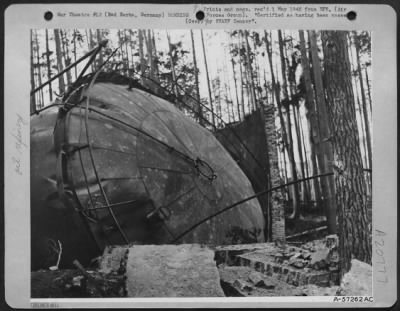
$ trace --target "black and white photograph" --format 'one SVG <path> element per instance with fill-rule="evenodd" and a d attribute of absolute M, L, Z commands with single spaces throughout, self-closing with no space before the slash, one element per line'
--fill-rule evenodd
<path fill-rule="evenodd" d="M 365 30 L 329 30 L 322 25 L 318 30 L 283 28 L 277 29 L 242 27 L 217 29 L 42 28 L 30 30 L 30 277 L 32 298 L 218 297 L 355 296 L 373 299 L 372 222 L 373 128 L 372 124 L 374 81 L 372 49 L 373 32 Z"/>

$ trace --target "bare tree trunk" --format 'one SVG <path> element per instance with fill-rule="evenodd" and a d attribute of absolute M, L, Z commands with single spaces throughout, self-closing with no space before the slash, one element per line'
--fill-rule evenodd
<path fill-rule="evenodd" d="M 235 88 L 236 102 L 237 106 L 238 120 L 239 118 L 239 122 L 242 118 L 241 119 L 240 105 L 237 86 L 237 81 L 235 69 L 235 63 L 233 58 L 231 58 L 232 69 L 233 73 L 233 77 Z"/>
<path fill-rule="evenodd" d="M 308 164 L 307 150 L 305 142 L 305 139 L 304 130 L 300 114 L 300 110 L 298 109 L 297 108 L 298 119 L 299 129 L 301 141 L 303 142 L 302 145 L 302 151 L 304 154 L 304 162 L 306 175 L 303 177 L 307 177 L 310 175 L 309 162 Z M 307 182 L 306 182 L 308 185 L 308 195 L 311 195 L 310 190 L 311 187 L 309 183 Z M 311 199 L 310 197 L 307 199 Z"/>
<path fill-rule="evenodd" d="M 300 213 L 299 206 L 299 189 L 297 181 L 296 163 L 295 160 L 293 146 L 293 140 L 291 126 L 290 109 L 290 105 L 288 105 L 287 110 L 287 115 L 286 113 L 287 118 L 288 136 L 288 153 L 290 165 L 290 168 L 294 184 L 293 186 L 294 190 L 293 205 L 293 213 L 289 216 L 291 219 L 295 219 L 299 217 Z M 283 46 L 282 31 L 278 30 L 279 47 L 280 51 L 281 63 L 281 67 L 283 83 L 283 94 L 284 98 L 283 101 L 288 101 L 289 100 L 287 88 L 286 69 L 285 59 L 284 57 Z"/>
<path fill-rule="evenodd" d="M 128 55 L 125 56 L 124 54 L 126 54 L 127 50 L 124 51 L 123 45 L 124 43 L 124 37 L 122 34 L 123 31 L 119 29 L 118 30 L 117 34 L 118 36 L 118 44 L 120 47 L 120 62 L 122 63 L 123 67 L 123 72 L 127 75 L 129 75 L 129 66 Z"/>
<path fill-rule="evenodd" d="M 318 161 L 321 172 L 327 172 L 333 160 L 333 152 L 330 138 L 331 136 L 329 129 L 329 119 L 327 111 L 327 108 L 322 80 L 321 66 L 318 55 L 318 49 L 316 35 L 315 31 L 310 31 L 309 35 L 312 59 L 314 77 L 317 103 L 317 111 L 318 115 L 320 139 L 319 143 L 321 152 L 318 156 Z M 334 182 L 333 177 L 322 177 L 321 181 L 322 191 L 323 192 L 326 205 L 325 207 L 327 219 L 328 231 L 331 235 L 337 232 L 336 203 L 334 199 Z"/>
<path fill-rule="evenodd" d="M 216 130 L 216 125 L 215 121 L 214 108 L 212 99 L 210 82 L 208 66 L 207 61 L 205 46 L 204 38 L 203 34 L 203 30 L 202 29 L 200 30 L 201 36 L 201 37 L 203 52 L 205 66 L 207 83 L 208 87 L 208 91 L 209 97 L 210 106 L 212 117 L 212 121 L 213 129 Z"/>
<path fill-rule="evenodd" d="M 146 44 L 148 57 L 148 61 L 150 70 L 150 77 L 153 81 L 155 78 L 155 71 L 153 55 L 152 41 L 151 37 L 151 33 L 150 28 L 147 32 L 147 34 L 145 37 Z"/>
<path fill-rule="evenodd" d="M 369 80 L 367 68 L 365 68 L 365 71 L 366 81 L 368 94 L 370 107 L 370 113 L 372 113 L 372 107 L 371 90 Z"/>
<path fill-rule="evenodd" d="M 60 30 L 58 29 L 54 29 L 54 35 L 55 39 L 56 51 L 57 64 L 58 72 L 61 72 L 63 69 L 62 56 L 61 49 Z M 65 87 L 64 76 L 62 75 L 61 74 L 58 78 L 59 86 L 59 90 L 60 94 L 63 94 L 65 91 Z"/>
<path fill-rule="evenodd" d="M 144 40 L 146 45 L 147 55 L 147 60 L 148 66 L 146 67 L 150 68 L 149 75 L 150 80 L 146 81 L 149 88 L 157 94 L 161 93 L 160 92 L 159 85 L 159 80 L 156 67 L 157 67 L 156 63 L 155 58 L 156 57 L 154 53 L 155 46 L 153 46 L 153 43 L 152 34 L 151 30 L 147 30 L 147 36 L 145 30 L 144 33 Z"/>
<path fill-rule="evenodd" d="M 305 152 L 303 157 L 303 148 L 305 151 L 305 143 L 301 136 L 300 125 L 299 123 L 301 122 L 299 114 L 298 107 L 293 106 L 293 111 L 294 115 L 293 117 L 295 126 L 295 130 L 297 139 L 297 146 L 300 162 L 300 167 L 303 179 L 307 176 L 305 166 L 307 165 L 306 162 L 306 154 Z M 306 181 L 302 183 L 303 187 L 303 201 L 308 202 L 310 201 L 310 193 L 309 188 L 308 181 Z"/>
<path fill-rule="evenodd" d="M 275 96 L 275 101 L 278 108 L 278 113 L 282 131 L 283 147 L 284 164 L 286 183 L 287 181 L 287 166 L 285 150 L 288 146 L 288 142 L 286 128 L 280 103 L 280 99 L 279 88 L 276 82 L 273 68 L 272 51 L 272 47 L 268 39 L 268 36 L 266 31 L 264 31 L 264 39 L 266 46 L 267 53 L 269 61 L 270 70 L 272 83 L 272 89 Z"/>
<path fill-rule="evenodd" d="M 90 30 L 89 28 L 88 33 L 89 37 L 88 38 L 89 50 L 92 50 L 94 47 L 93 36 L 91 28 Z M 92 72 L 94 72 L 96 70 L 96 66 L 95 62 L 92 62 L 91 67 Z M 119 30 L 118 33 L 119 35 Z"/>
<path fill-rule="evenodd" d="M 303 71 L 304 82 L 306 90 L 306 102 L 305 102 L 307 117 L 309 128 L 311 147 L 311 159 L 313 172 L 313 176 L 318 174 L 316 159 L 315 156 L 315 149 L 318 149 L 317 153 L 320 153 L 319 146 L 320 139 L 319 136 L 318 123 L 316 109 L 315 107 L 314 94 L 312 86 L 311 79 L 310 61 L 307 57 L 307 52 L 306 48 L 304 35 L 304 31 L 300 30 L 299 33 L 300 40 L 301 60 Z M 314 178 L 313 181 L 316 199 L 317 202 L 321 199 L 320 186 L 317 178 Z"/>
<path fill-rule="evenodd" d="M 227 82 L 225 78 L 224 80 L 225 98 L 226 100 L 228 113 L 229 119 L 229 123 L 237 121 L 236 120 L 234 110 L 233 100 L 232 95 L 231 87 L 229 81 Z M 223 67 L 224 77 L 225 77 L 229 76 L 229 73 L 228 62 L 226 58 L 224 58 L 223 63 Z M 226 54 L 226 50 L 224 49 L 225 54 Z"/>
<path fill-rule="evenodd" d="M 68 42 L 67 31 L 64 31 L 60 30 L 60 33 L 62 45 L 63 56 L 65 67 L 69 66 L 71 63 L 71 59 L 69 53 L 69 47 Z M 70 85 L 72 84 L 72 79 L 71 72 L 69 69 L 66 73 L 67 80 L 67 84 Z"/>
<path fill-rule="evenodd" d="M 248 86 L 250 90 L 250 95 L 252 110 L 254 110 L 257 108 L 256 99 L 255 88 L 254 84 L 253 73 L 250 55 L 250 47 L 249 43 L 247 30 L 244 30 L 245 38 L 245 42 L 246 60 L 247 76 Z"/>
<path fill-rule="evenodd" d="M 243 74 L 242 63 L 239 54 L 239 62 L 240 74 L 241 92 L 241 100 L 242 116 L 243 121 L 245 117 L 245 110 L 244 95 L 244 91 Z"/>
<path fill-rule="evenodd" d="M 42 75 L 40 57 L 40 51 L 37 32 L 35 29 L 35 37 L 36 55 L 36 59 L 38 66 L 38 85 L 42 85 Z M 43 88 L 39 91 L 40 95 L 40 99 L 39 108 L 42 108 L 44 105 L 44 99 Z"/>
<path fill-rule="evenodd" d="M 355 33 L 353 33 L 353 37 L 356 49 L 357 69 L 360 85 L 361 90 L 362 108 L 364 124 L 366 134 L 366 138 L 368 154 L 368 158 L 369 168 L 372 168 L 372 156 L 371 137 L 369 124 L 369 120 L 368 116 L 366 99 L 362 73 L 361 69 L 360 60 L 360 44 L 358 39 Z"/>
<path fill-rule="evenodd" d="M 145 76 L 145 71 L 146 71 L 144 54 L 143 43 L 143 30 L 139 29 L 138 31 L 139 47 L 140 66 L 140 77 L 142 85 L 146 86 L 147 84 L 147 82 Z"/>
<path fill-rule="evenodd" d="M 363 150 L 362 154 L 364 155 L 364 164 L 366 168 L 369 165 L 368 162 L 368 153 L 366 144 L 366 140 L 364 135 L 365 131 L 364 122 L 362 122 L 363 115 L 362 114 L 362 109 L 357 91 L 356 90 L 356 95 L 357 109 L 358 107 L 360 122 L 362 136 L 360 137 L 362 141 Z"/>
<path fill-rule="evenodd" d="M 254 88 L 258 91 L 256 93 L 258 96 L 256 96 L 256 100 L 257 104 L 259 100 L 260 102 L 262 97 L 261 78 L 261 70 L 259 64 L 258 59 L 255 55 L 254 60 L 255 66 L 255 70 L 257 85 L 258 86 Z M 256 54 L 256 40 L 253 39 L 253 46 L 254 54 Z M 262 102 L 261 102 L 257 105 L 260 107 L 262 107 Z M 258 100 L 257 98 L 258 97 Z"/>
<path fill-rule="evenodd" d="M 152 32 L 152 44 L 154 56 L 153 59 L 155 71 L 155 79 L 158 84 L 160 83 L 159 79 L 159 75 L 158 62 L 157 48 L 155 40 L 155 35 L 153 29 Z"/>
<path fill-rule="evenodd" d="M 51 77 L 51 66 L 50 57 L 49 42 L 49 38 L 48 31 L 47 27 L 45 31 L 46 39 L 46 53 L 47 65 L 47 69 L 48 79 L 52 78 Z M 53 100 L 53 96 L 52 85 L 53 84 L 49 83 L 49 98 L 51 103 Z"/>
<path fill-rule="evenodd" d="M 31 90 L 34 90 L 35 88 L 35 82 L 34 63 L 34 57 L 33 38 L 33 28 L 30 32 L 30 50 L 31 54 L 30 63 L 30 74 Z M 35 112 L 36 110 L 36 93 L 30 96 L 30 112 L 31 114 Z"/>
<path fill-rule="evenodd" d="M 103 39 L 102 33 L 100 29 L 98 29 L 96 31 L 98 45 Z M 101 49 L 98 54 L 99 59 L 98 64 L 98 69 L 103 63 L 103 54 Z"/>
<path fill-rule="evenodd" d="M 284 146 L 282 146 L 282 150 L 281 151 L 283 159 L 283 171 L 284 175 L 285 183 L 288 183 L 289 182 L 287 174 L 288 171 L 287 164 L 286 150 Z"/>
<path fill-rule="evenodd" d="M 352 257 L 371 264 L 372 251 L 371 230 L 368 222 L 367 199 L 358 133 L 351 77 L 351 72 L 347 44 L 346 32 L 340 31 L 323 31 L 321 34 L 323 43 L 325 75 L 327 88 L 328 110 L 332 123 L 334 136 L 332 140 L 334 156 L 334 176 L 336 188 L 336 200 L 338 205 L 339 231 L 339 251 L 341 275 L 350 270 Z"/>
<path fill-rule="evenodd" d="M 130 28 L 128 31 L 129 37 L 128 41 L 129 43 L 129 51 L 128 60 L 130 67 L 131 68 L 135 68 L 134 56 L 132 55 L 134 54 L 132 46 L 133 42 L 132 36 L 133 32 Z M 130 77 L 132 77 L 134 70 L 132 70 L 129 74 Z M 135 47 L 136 49 L 136 46 Z"/>
<path fill-rule="evenodd" d="M 168 32 L 167 30 L 167 35 L 169 50 L 170 63 L 172 76 L 173 83 L 172 85 L 172 89 L 175 96 L 177 98 L 179 94 L 177 87 L 177 80 L 175 70 L 175 66 L 174 66 L 172 53 L 170 37 Z M 180 108 L 181 104 L 179 103 L 178 102 L 178 107 Z"/>
<path fill-rule="evenodd" d="M 124 29 L 123 34 L 124 34 L 125 52 L 126 56 L 125 54 L 126 70 L 126 75 L 129 76 L 130 74 L 130 65 L 129 60 L 128 45 L 129 43 L 126 31 L 128 30 Z M 101 55 L 100 61 L 102 64 L 102 57 Z M 100 50 L 100 55 L 102 51 L 103 50 Z M 102 35 L 101 38 L 102 40 Z M 101 42 L 100 40 L 99 42 Z"/>
<path fill-rule="evenodd" d="M 156 86 L 155 87 L 157 94 L 161 94 L 162 92 L 161 88 L 160 87 L 160 80 L 159 75 L 158 62 L 157 49 L 155 39 L 154 31 L 152 29 L 150 34 L 151 38 L 151 50 L 153 55 L 152 60 L 153 64 L 154 76 L 153 78 L 155 82 Z"/>
<path fill-rule="evenodd" d="M 78 61 L 77 60 L 77 52 L 76 45 L 77 35 L 78 31 L 76 29 L 72 30 L 74 31 L 73 34 L 74 32 L 73 39 L 73 46 L 74 62 Z M 78 76 L 77 71 L 77 66 L 74 66 L 75 80 Z"/>
<path fill-rule="evenodd" d="M 204 125 L 203 118 L 202 108 L 200 99 L 199 82 L 198 76 L 199 72 L 197 64 L 196 50 L 195 48 L 193 30 L 191 29 L 190 31 L 192 47 L 193 57 L 194 68 L 195 82 L 196 95 L 197 107 L 197 119 L 200 125 Z"/>

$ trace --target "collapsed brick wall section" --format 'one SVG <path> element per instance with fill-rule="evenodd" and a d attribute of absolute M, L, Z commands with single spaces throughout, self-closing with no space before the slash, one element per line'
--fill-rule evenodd
<path fill-rule="evenodd" d="M 322 240 L 313 241 L 306 244 L 301 247 L 288 246 L 284 247 L 278 246 L 273 243 L 266 243 L 242 245 L 222 246 L 216 248 L 215 253 L 216 265 L 222 267 L 227 266 L 248 267 L 266 276 L 274 278 L 295 286 L 300 286 L 312 284 L 325 287 L 336 285 L 339 283 L 339 273 L 337 243 L 337 236 L 333 235 L 326 237 Z"/>
<path fill-rule="evenodd" d="M 301 286 L 305 285 L 312 284 L 325 287 L 330 286 L 339 282 L 339 272 L 323 271 L 319 271 L 301 270 L 280 264 L 270 262 L 266 262 L 254 260 L 248 258 L 244 255 L 239 255 L 238 260 L 239 266 L 247 266 L 252 268 L 257 271 L 262 273 L 268 276 L 272 276 L 287 283 L 291 285 L 297 286 Z"/>

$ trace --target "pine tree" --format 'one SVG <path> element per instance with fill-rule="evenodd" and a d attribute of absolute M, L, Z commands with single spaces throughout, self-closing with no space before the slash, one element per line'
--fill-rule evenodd
<path fill-rule="evenodd" d="M 60 30 L 58 29 L 54 29 L 54 34 L 56 50 L 56 55 L 58 72 L 61 72 L 63 69 L 62 55 L 61 48 L 61 41 Z M 65 89 L 64 75 L 60 75 L 58 78 L 59 86 L 59 90 L 60 94 L 64 93 Z"/>
<path fill-rule="evenodd" d="M 293 186 L 294 190 L 293 201 L 293 213 L 288 217 L 294 219 L 298 218 L 300 214 L 299 205 L 299 189 L 297 181 L 297 175 L 295 158 L 294 156 L 292 130 L 291 128 L 290 105 L 287 105 L 286 117 L 287 127 L 287 134 L 288 142 L 287 146 L 291 173 L 294 184 Z M 288 89 L 286 74 L 286 64 L 284 56 L 283 48 L 284 42 L 283 44 L 282 31 L 278 29 L 278 34 L 279 46 L 281 62 L 281 68 L 283 84 L 282 88 L 283 94 L 283 98 L 282 102 L 289 102 Z M 278 104 L 281 105 L 281 103 Z"/>
<path fill-rule="evenodd" d="M 208 88 L 209 101 L 211 113 L 213 129 L 215 130 L 216 128 L 215 116 L 215 112 L 212 98 L 210 80 L 208 66 L 204 39 L 203 31 L 202 29 L 200 30 L 202 46 L 204 59 L 206 74 L 206 76 Z"/>
<path fill-rule="evenodd" d="M 321 69 L 321 65 L 318 54 L 318 50 L 316 32 L 314 31 L 310 31 L 309 35 L 312 60 L 312 64 L 315 87 L 319 128 L 319 136 L 320 152 L 318 155 L 318 162 L 321 172 L 326 173 L 330 168 L 330 164 L 333 160 L 333 155 L 331 139 L 331 132 L 329 128 L 330 122 L 330 118 L 327 111 L 327 106 L 325 98 L 322 74 Z M 324 195 L 328 228 L 328 232 L 333 235 L 337 230 L 337 225 L 336 206 L 334 198 L 335 189 L 334 188 L 334 182 L 332 177 L 323 177 L 321 181 L 322 191 Z"/>
<path fill-rule="evenodd" d="M 47 27 L 45 31 L 46 41 L 46 54 L 47 70 L 48 80 L 52 77 L 51 70 L 50 52 L 49 47 L 49 36 Z M 53 100 L 53 94 L 52 87 L 52 83 L 49 83 L 49 98 L 51 103 Z"/>
<path fill-rule="evenodd" d="M 347 43 L 346 32 L 340 31 L 321 31 L 324 56 L 324 67 L 329 116 L 332 121 L 332 130 L 333 134 L 332 141 L 334 156 L 334 175 L 336 190 L 336 201 L 338 206 L 339 240 L 339 251 L 341 270 L 342 275 L 350 269 L 352 257 L 371 264 L 372 250 L 371 233 L 367 218 L 367 199 L 357 125 L 351 77 L 351 71 Z"/>
<path fill-rule="evenodd" d="M 317 175 L 318 173 L 316 158 L 316 148 L 320 154 L 319 147 L 319 142 L 320 140 L 319 135 L 317 115 L 314 98 L 314 93 L 311 78 L 310 61 L 307 56 L 307 51 L 305 41 L 304 31 L 300 30 L 299 32 L 300 44 L 301 57 L 301 61 L 303 72 L 303 80 L 305 91 L 305 99 L 306 115 L 308 123 L 311 146 L 310 145 L 311 156 L 311 160 L 313 175 Z M 321 195 L 320 190 L 320 186 L 317 178 L 313 178 L 313 183 L 315 192 L 315 196 L 317 201 L 320 199 Z"/>
<path fill-rule="evenodd" d="M 34 90 L 35 88 L 35 82 L 34 63 L 34 56 L 33 37 L 33 30 L 31 30 L 30 33 L 30 74 L 31 90 Z M 36 94 L 32 94 L 30 98 L 30 112 L 31 114 L 36 111 Z"/>
<path fill-rule="evenodd" d="M 193 31 L 192 28 L 190 31 L 192 47 L 193 62 L 194 66 L 195 84 L 196 93 L 195 97 L 197 102 L 197 119 L 200 125 L 203 125 L 203 117 L 202 108 L 200 100 L 199 80 L 198 78 L 199 72 L 197 65 L 196 50 L 195 48 Z"/>

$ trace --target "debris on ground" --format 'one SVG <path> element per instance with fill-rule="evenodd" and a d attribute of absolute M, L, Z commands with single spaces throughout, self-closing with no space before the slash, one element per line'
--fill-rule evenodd
<path fill-rule="evenodd" d="M 116 274 L 105 274 L 95 271 L 90 270 L 86 271 L 89 276 L 84 276 L 79 269 L 74 270 L 70 269 L 66 270 L 57 270 L 53 271 L 49 270 L 41 270 L 31 273 L 31 298 L 74 298 L 97 297 L 122 297 L 126 296 L 125 289 L 125 276 Z"/>
<path fill-rule="evenodd" d="M 340 295 L 353 296 L 372 296 L 372 266 L 357 260 L 352 260 L 351 270 L 345 274 L 339 285 L 339 266 L 338 239 L 336 235 L 329 235 L 322 239 L 311 241 L 301 245 L 265 243 L 219 246 L 213 248 L 196 244 L 168 245 L 131 245 L 106 247 L 96 269 L 88 269 L 81 266 L 79 262 L 74 261 L 75 270 L 40 270 L 32 273 L 32 298 L 91 297 L 198 297 L 297 296 L 336 296 Z"/>

